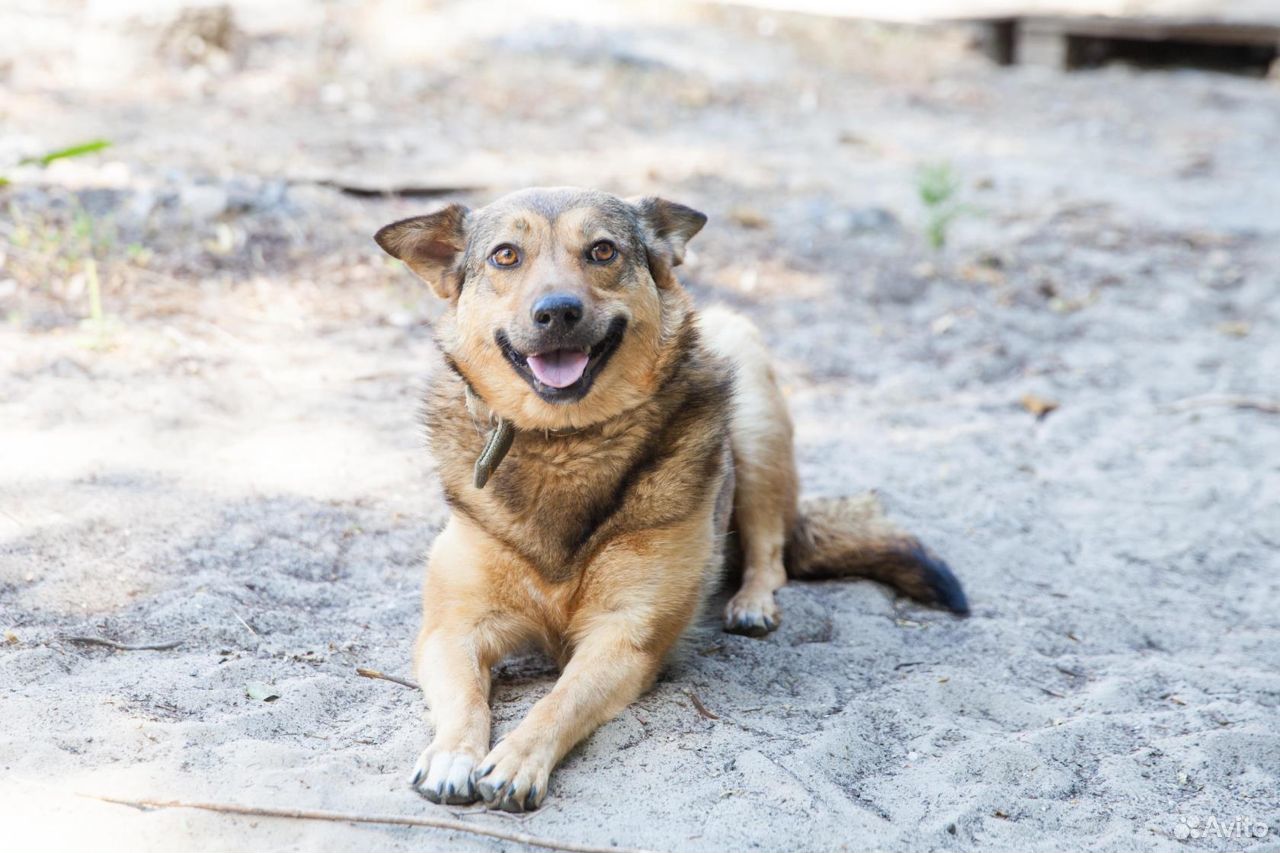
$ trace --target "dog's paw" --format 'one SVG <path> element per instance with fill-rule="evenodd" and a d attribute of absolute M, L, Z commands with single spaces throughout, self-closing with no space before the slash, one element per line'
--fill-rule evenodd
<path fill-rule="evenodd" d="M 481 763 L 474 776 L 476 790 L 488 807 L 515 812 L 534 810 L 540 806 L 546 794 L 552 763 L 543 750 L 521 744 L 513 738 L 498 744 Z"/>
<path fill-rule="evenodd" d="M 726 631 L 756 637 L 762 637 L 773 631 L 779 626 L 781 618 L 780 611 L 771 592 L 761 594 L 751 593 L 744 589 L 739 591 L 727 604 L 724 615 L 724 626 Z"/>
<path fill-rule="evenodd" d="M 475 761 L 470 755 L 460 752 L 451 752 L 430 746 L 423 752 L 417 761 L 410 785 L 433 803 L 444 804 L 464 804 L 473 803 L 479 798 L 472 778 Z"/>

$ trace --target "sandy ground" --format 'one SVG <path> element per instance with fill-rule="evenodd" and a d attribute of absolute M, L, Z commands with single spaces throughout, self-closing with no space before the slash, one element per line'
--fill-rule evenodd
<path fill-rule="evenodd" d="M 21 4 L 2 13 L 0 61 L 0 163 L 98 135 L 115 145 L 95 157 L 11 169 L 0 198 L 0 532 L 0 816 L 13 849 L 514 850 L 514 846 L 438 831 L 133 810 L 77 798 L 77 792 L 446 817 L 579 842 L 671 849 L 1280 850 L 1280 415 L 1264 408 L 1280 398 L 1280 96 L 1274 81 L 1117 67 L 1073 75 L 987 67 L 954 32 L 922 32 L 722 8 L 584 5 L 579 18 L 480 7 L 287 3 L 240 14 L 230 37 L 173 27 L 173 8 Z M 419 388 L 433 361 L 430 296 L 368 241 L 375 227 L 440 201 L 353 196 L 330 185 L 452 187 L 471 204 L 524 184 L 572 183 L 665 194 L 712 215 L 684 276 L 700 300 L 730 302 L 761 324 L 786 374 L 806 491 L 819 495 L 878 487 L 894 514 L 952 562 L 975 608 L 967 621 L 899 601 L 872 583 L 799 583 L 782 591 L 783 627 L 764 641 L 699 630 L 656 688 L 572 753 L 555 777 L 547 807 L 525 819 L 433 806 L 408 790 L 407 775 L 429 735 L 415 691 L 353 675 L 359 665 L 407 675 L 422 555 L 446 516 L 416 422 Z M 918 170 L 949 161 L 965 208 L 940 252 L 925 243 Z M 530 657 L 503 666 L 494 695 L 497 734 L 509 730 L 554 680 L 549 663 Z M 66 640 L 86 633 L 127 642 L 183 641 L 169 651 L 111 651 Z M 1019 402 L 1026 394 L 1060 406 L 1039 419 Z M 250 699 L 249 682 L 272 684 L 278 700 Z M 96 270 L 105 316 L 89 309 Z M 699 715 L 690 692 L 720 719 Z"/>

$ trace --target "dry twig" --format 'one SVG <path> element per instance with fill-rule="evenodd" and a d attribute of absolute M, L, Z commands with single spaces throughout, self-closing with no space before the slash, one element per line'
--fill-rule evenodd
<path fill-rule="evenodd" d="M 561 841 L 443 818 L 397 815 L 373 815 L 302 809 L 283 809 L 247 806 L 235 804 L 179 801 L 137 800 L 88 794 L 80 794 L 90 799 L 142 809 L 190 808 L 225 814 L 352 823 L 366 823 L 424 827 L 494 838 L 514 843 L 576 853 L 653 853 L 636 848 L 602 847 Z"/>
<path fill-rule="evenodd" d="M 259 636 L 256 630 L 238 613 L 233 611 L 233 614 L 242 625 L 255 637 Z"/>
<path fill-rule="evenodd" d="M 692 702 L 696 710 L 700 715 L 709 720 L 720 720 L 719 716 L 709 710 L 695 693 L 688 691 L 688 695 Z"/>
<path fill-rule="evenodd" d="M 448 185 L 408 184 L 399 185 L 375 182 L 367 183 L 331 178 L 321 178 L 310 182 L 322 186 L 328 187 L 352 196 L 366 198 L 404 197 L 413 198 L 430 198 L 474 192 L 478 187 L 461 185 L 452 186 Z"/>
<path fill-rule="evenodd" d="M 1280 414 L 1280 401 L 1234 395 L 1203 395 L 1205 396 L 1187 398 L 1168 405 L 1164 409 L 1175 412 L 1208 407 L 1224 407 L 1242 409 L 1249 409 L 1272 414 Z"/>
<path fill-rule="evenodd" d="M 158 643 L 127 644 L 99 637 L 89 636 L 69 636 L 60 638 L 66 642 L 89 645 L 98 645 L 122 651 L 153 650 L 169 650 L 180 646 L 185 641 L 181 639 Z"/>
<path fill-rule="evenodd" d="M 409 679 L 383 673 L 377 670 L 357 667 L 356 672 L 360 676 L 372 679 L 378 679 L 396 683 L 411 689 L 419 689 L 420 685 Z"/>

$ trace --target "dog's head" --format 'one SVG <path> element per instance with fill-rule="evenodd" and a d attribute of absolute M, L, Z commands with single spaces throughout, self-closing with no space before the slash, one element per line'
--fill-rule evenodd
<path fill-rule="evenodd" d="M 687 312 L 687 299 L 671 270 L 682 261 L 686 242 L 700 230 L 707 217 L 689 208 L 657 198 L 625 200 L 602 192 L 560 188 L 520 190 L 473 212 L 459 205 L 387 225 L 374 236 L 387 253 L 403 261 L 450 305 L 440 323 L 438 339 L 448 359 L 493 410 L 526 430 L 576 427 L 606 420 L 638 404 L 654 391 L 675 332 Z"/>

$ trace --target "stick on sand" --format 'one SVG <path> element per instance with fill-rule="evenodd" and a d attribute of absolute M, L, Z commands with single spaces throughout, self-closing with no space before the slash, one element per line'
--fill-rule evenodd
<path fill-rule="evenodd" d="M 1280 400 L 1273 400 L 1258 398 L 1253 398 L 1237 395 L 1216 395 L 1212 394 L 1198 397 L 1187 398 L 1168 405 L 1164 407 L 1166 411 L 1184 411 L 1192 409 L 1211 407 L 1221 407 L 1241 409 L 1248 409 L 1271 414 L 1280 414 Z"/>
<path fill-rule="evenodd" d="M 355 672 L 363 677 L 388 681 L 413 689 L 419 689 L 419 685 L 415 682 L 409 679 L 383 673 L 377 670 L 358 667 Z"/>
<path fill-rule="evenodd" d="M 485 836 L 515 843 L 574 853 L 654 853 L 643 849 L 620 847 L 602 847 L 561 841 L 442 818 L 394 815 L 372 815 L 315 810 L 264 808 L 234 804 L 178 801 L 138 800 L 87 794 L 80 794 L 86 798 L 143 809 L 189 808 L 225 814 L 304 820 L 312 820 L 353 823 L 365 823 L 425 827 L 467 834 Z"/>
<path fill-rule="evenodd" d="M 71 636 L 60 638 L 67 642 L 89 645 L 98 645 L 122 651 L 155 650 L 169 650 L 180 646 L 185 641 L 181 639 L 157 643 L 127 644 L 99 637 L 87 636 Z"/>

